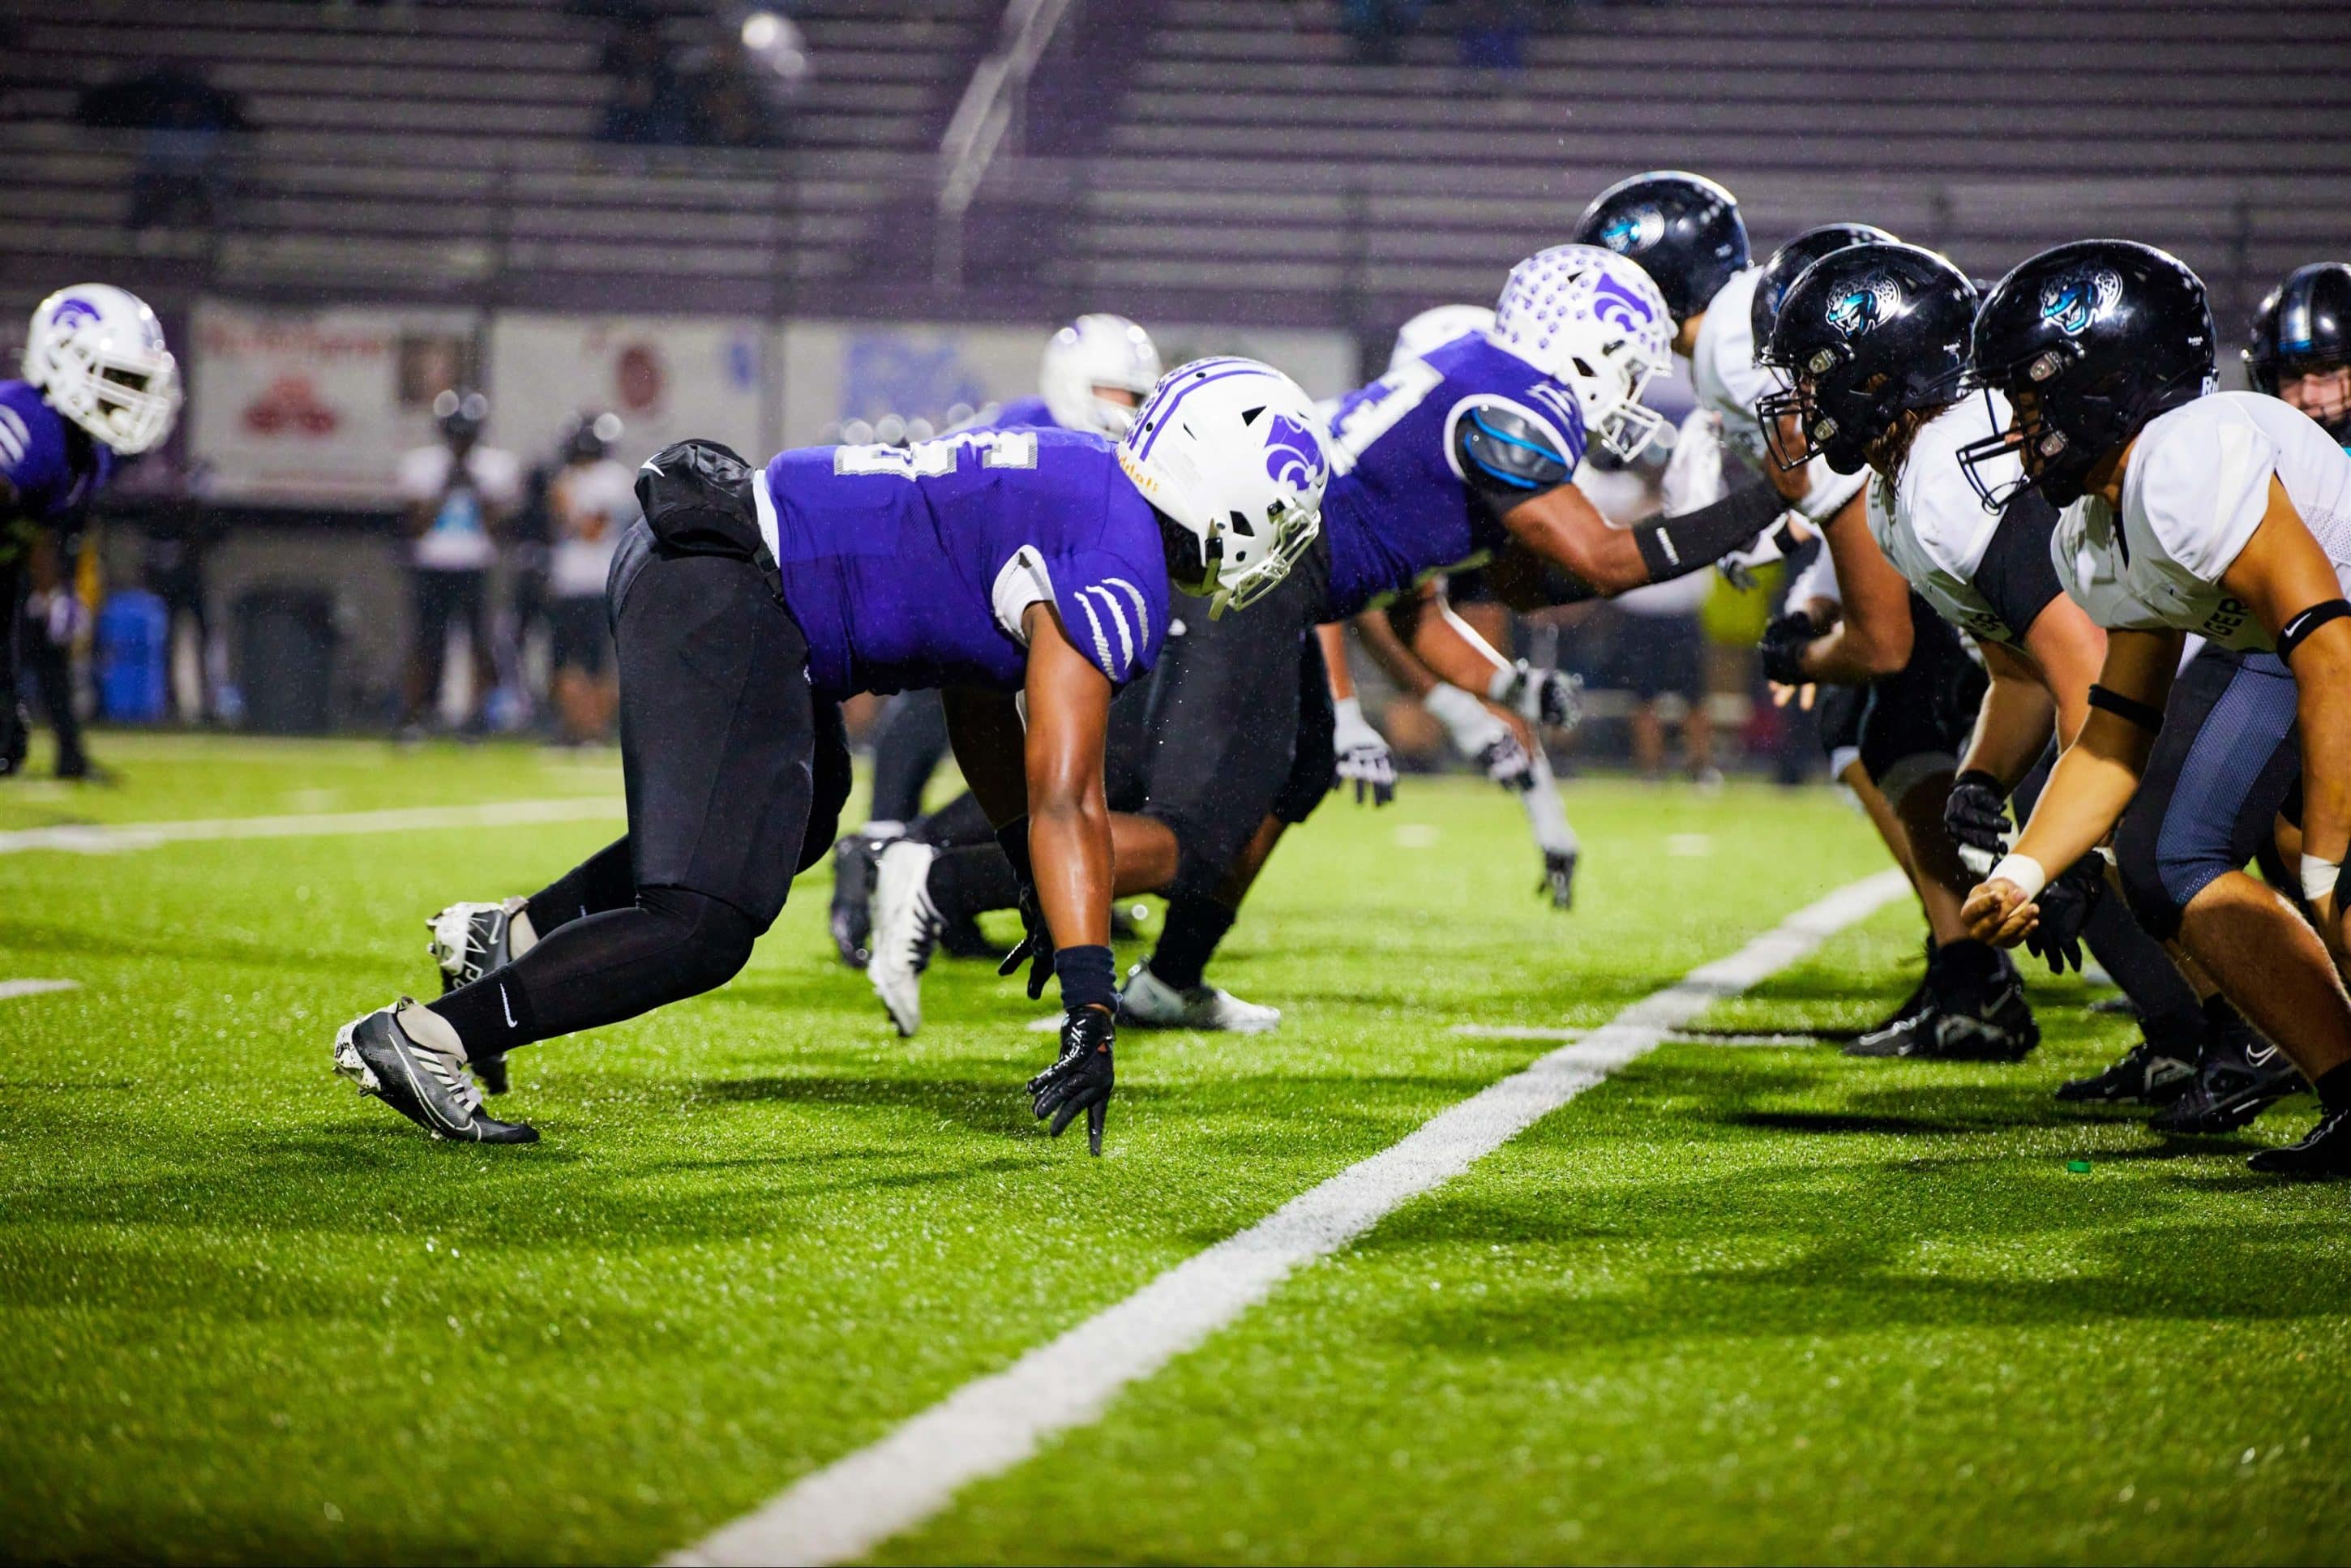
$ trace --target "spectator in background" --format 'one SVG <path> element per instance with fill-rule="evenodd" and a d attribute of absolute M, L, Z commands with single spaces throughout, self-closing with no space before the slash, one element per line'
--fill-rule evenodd
<path fill-rule="evenodd" d="M 489 405 L 479 392 L 444 391 L 434 404 L 443 441 L 407 453 L 399 465 L 398 486 L 405 502 L 413 548 L 413 641 L 402 727 L 404 737 L 417 737 L 437 717 L 449 635 L 459 625 L 466 632 L 473 669 L 464 727 L 473 729 L 493 681 L 487 605 L 488 577 L 496 555 L 496 536 L 521 498 L 521 470 L 515 454 L 478 443 Z"/>
<path fill-rule="evenodd" d="M 1666 769 L 1665 726 L 1668 704 L 1680 713 L 1685 767 L 1693 780 L 1709 787 L 1721 781 L 1713 765 L 1711 724 L 1706 698 L 1704 648 L 1699 612 L 1716 580 L 1712 572 L 1700 572 L 1623 594 L 1614 601 L 1622 615 L 1610 664 L 1609 684 L 1630 692 L 1636 702 L 1630 721 L 1634 759 L 1646 779 L 1663 779 Z"/>
<path fill-rule="evenodd" d="M 193 68 L 173 61 L 85 90 L 77 105 L 77 121 L 91 128 L 143 131 L 133 177 L 129 222 L 133 230 L 166 225 L 217 225 L 226 214 L 226 135 L 251 130 L 238 95 L 213 86 Z"/>
<path fill-rule="evenodd" d="M 617 414 L 580 414 L 566 437 L 563 462 L 548 482 L 548 508 L 553 540 L 549 582 L 554 693 L 564 737 L 576 745 L 608 738 L 617 706 L 617 678 L 607 612 L 606 582 L 620 536 L 638 516 L 633 471 L 609 455 L 623 428 Z"/>

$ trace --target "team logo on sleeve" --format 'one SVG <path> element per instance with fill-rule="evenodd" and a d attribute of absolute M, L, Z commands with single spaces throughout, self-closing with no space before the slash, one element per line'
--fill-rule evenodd
<path fill-rule="evenodd" d="M 1882 273 L 1862 279 L 1835 298 L 1828 308 L 1828 322 L 1843 338 L 1851 339 L 1867 332 L 1899 311 L 1903 300 L 1895 280 Z"/>
<path fill-rule="evenodd" d="M 1270 477 L 1300 492 L 1310 492 L 1327 476 L 1327 461 L 1319 440 L 1305 424 L 1284 414 L 1275 414 L 1267 437 L 1267 472 Z"/>
<path fill-rule="evenodd" d="M 2121 296 L 2123 287 L 2119 275 L 2103 267 L 2054 279 L 2043 287 L 2040 298 L 2041 317 L 2069 336 L 2075 336 L 2110 313 Z"/>
<path fill-rule="evenodd" d="M 1600 232 L 1600 242 L 1610 250 L 1624 255 L 1635 255 L 1652 247 L 1664 237 L 1667 225 L 1663 213 L 1655 205 L 1643 205 L 1625 212 L 1609 220 Z"/>

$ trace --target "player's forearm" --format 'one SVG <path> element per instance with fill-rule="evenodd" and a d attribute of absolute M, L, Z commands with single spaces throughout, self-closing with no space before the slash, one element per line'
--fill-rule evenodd
<path fill-rule="evenodd" d="M 1111 821 L 1098 779 L 1092 789 L 1050 794 L 1030 801 L 1029 841 L 1039 901 L 1058 949 L 1108 945 L 1113 869 Z"/>
<path fill-rule="evenodd" d="M 1871 637 L 1867 629 L 1844 618 L 1825 634 L 1807 645 L 1801 660 L 1807 680 L 1832 685 L 1862 685 L 1901 667 L 1901 663 L 1887 664 L 1889 654 L 1884 639 Z"/>
<path fill-rule="evenodd" d="M 1960 763 L 1960 771 L 1979 770 L 1996 778 L 2003 787 L 2013 788 L 2045 748 L 2053 728 L 2055 708 L 2048 695 L 2031 675 L 2001 666 L 1988 647 L 1987 661 L 1991 667 L 1991 678 L 1981 705 L 1971 742 Z"/>
<path fill-rule="evenodd" d="M 1414 656 L 1444 682 L 1481 696 L 1489 690 L 1498 671 L 1509 668 L 1508 663 L 1440 600 L 1432 612 L 1424 611 L 1416 622 L 1409 646 Z"/>
<path fill-rule="evenodd" d="M 2324 661 L 2308 657 L 2313 650 L 2305 649 L 2295 668 L 2298 684 L 2298 718 L 2303 747 L 2303 854 L 2340 864 L 2351 848 L 2351 657 Z"/>
<path fill-rule="evenodd" d="M 1786 500 L 1770 485 L 1755 483 L 1707 505 L 1674 517 L 1653 517 L 1627 530 L 1643 562 L 1645 582 L 1667 582 L 1705 569 L 1731 552 L 1744 549 L 1779 519 L 1786 510 Z"/>
<path fill-rule="evenodd" d="M 1355 697 L 1356 692 L 1348 661 L 1345 628 L 1342 622 L 1329 622 L 1317 627 L 1316 632 L 1323 654 L 1329 688 L 1334 702 L 1343 702 Z"/>
<path fill-rule="evenodd" d="M 2137 790 L 2147 748 L 2136 739 L 2138 733 L 2111 715 L 2099 714 L 2085 726 L 2083 736 L 2062 755 L 2013 852 L 2035 861 L 2048 875 L 2054 877 L 2104 841 Z"/>

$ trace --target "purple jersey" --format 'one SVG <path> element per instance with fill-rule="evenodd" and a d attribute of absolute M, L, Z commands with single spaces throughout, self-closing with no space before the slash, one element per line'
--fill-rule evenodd
<path fill-rule="evenodd" d="M 810 644 L 810 682 L 826 696 L 967 684 L 1017 690 L 1026 671 L 1021 612 L 1038 600 L 1053 603 L 1070 640 L 1117 685 L 1135 678 L 1155 663 L 1168 623 L 1169 588 L 1157 517 L 1121 471 L 1113 447 L 1099 436 L 1053 430 L 966 433 L 905 448 L 851 446 L 786 451 L 769 462 L 757 487 L 761 527 L 778 559 L 786 601 Z"/>
<path fill-rule="evenodd" d="M 1395 367 L 1379 381 L 1343 397 L 1330 422 L 1335 469 L 1322 506 L 1322 532 L 1330 546 L 1331 578 L 1326 604 L 1327 619 L 1345 619 L 1385 596 L 1399 593 L 1432 573 L 1475 563 L 1499 548 L 1508 537 L 1492 508 L 1464 478 L 1455 436 L 1459 420 L 1481 408 L 1500 408 L 1521 416 L 1555 437 L 1557 455 L 1571 472 L 1581 460 L 1586 442 L 1580 409 L 1570 389 L 1522 360 L 1473 333 Z"/>
<path fill-rule="evenodd" d="M 116 459 L 111 450 L 99 442 L 73 440 L 69 423 L 50 405 L 38 389 L 22 381 L 0 381 L 0 474 L 16 491 L 16 514 L 39 523 L 70 522 L 111 476 Z M 87 454 L 77 462 L 77 450 Z"/>

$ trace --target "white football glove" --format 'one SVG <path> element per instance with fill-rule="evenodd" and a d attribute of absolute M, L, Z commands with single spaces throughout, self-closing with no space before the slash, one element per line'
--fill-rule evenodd
<path fill-rule="evenodd" d="M 1496 670 L 1487 694 L 1489 699 L 1516 712 L 1531 724 L 1541 724 L 1566 729 L 1576 727 L 1582 717 L 1579 696 L 1582 684 L 1578 676 L 1559 671 L 1535 668 L 1521 659 L 1510 666 Z"/>
<path fill-rule="evenodd" d="M 1449 685 L 1439 685 L 1424 700 L 1424 707 L 1446 727 L 1458 752 L 1475 762 L 1491 781 L 1511 791 L 1523 791 L 1532 787 L 1532 759 L 1512 729 L 1473 695 Z"/>
<path fill-rule="evenodd" d="M 1364 804 L 1368 789 L 1373 806 L 1384 806 L 1395 799 L 1397 774 L 1389 745 L 1363 715 L 1359 699 L 1351 697 L 1334 702 L 1333 744 L 1337 756 L 1332 789 L 1342 789 L 1347 780 L 1354 783 L 1356 803 Z"/>

